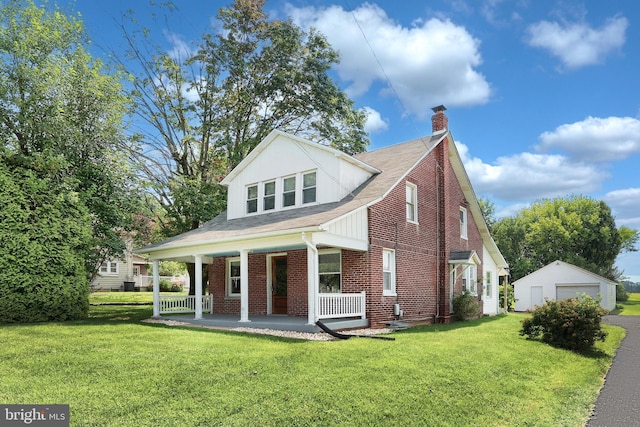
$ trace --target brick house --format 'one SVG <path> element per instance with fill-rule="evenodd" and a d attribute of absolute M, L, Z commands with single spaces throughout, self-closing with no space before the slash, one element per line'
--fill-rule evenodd
<path fill-rule="evenodd" d="M 433 135 L 353 156 L 276 130 L 263 140 L 222 182 L 228 189 L 227 210 L 197 229 L 139 250 L 155 262 L 166 259 L 195 262 L 198 277 L 202 264 L 208 264 L 208 288 L 214 314 L 236 314 L 241 322 L 249 322 L 251 316 L 283 315 L 306 318 L 309 325 L 320 319 L 344 318 L 339 327 L 380 326 L 397 319 L 409 322 L 449 322 L 452 318 L 452 298 L 466 289 L 479 298 L 482 314 L 498 313 L 498 278 L 508 267 L 490 235 L 449 129 L 444 106 L 434 108 Z M 195 300 L 196 319 L 202 318 L 202 289 L 197 289 Z M 159 295 L 156 291 L 153 316 L 160 316 Z"/>

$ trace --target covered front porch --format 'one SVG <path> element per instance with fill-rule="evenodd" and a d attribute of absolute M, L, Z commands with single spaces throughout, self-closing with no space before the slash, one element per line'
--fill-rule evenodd
<path fill-rule="evenodd" d="M 328 273 L 322 257 L 333 260 L 332 266 L 341 264 L 341 252 L 362 253 L 367 244 L 343 238 L 337 239 L 326 232 L 316 233 L 311 230 L 261 239 L 227 242 L 212 242 L 204 247 L 187 249 L 192 255 L 183 252 L 176 256 L 176 252 L 152 254 L 154 302 L 153 318 L 172 319 L 176 317 L 182 322 L 229 328 L 241 327 L 289 330 L 305 332 L 318 332 L 316 322 L 320 320 L 340 329 L 368 327 L 366 294 L 362 289 L 341 283 L 339 266 L 336 272 L 332 267 Z M 159 263 L 162 258 L 195 263 L 195 296 L 159 296 Z M 209 264 L 209 295 L 203 293 L 203 264 Z M 285 292 L 284 303 L 279 301 L 282 276 L 289 291 Z M 194 313 L 192 317 L 183 313 Z"/>

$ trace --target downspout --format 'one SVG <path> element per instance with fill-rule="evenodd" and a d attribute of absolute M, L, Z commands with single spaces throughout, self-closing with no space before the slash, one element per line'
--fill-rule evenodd
<path fill-rule="evenodd" d="M 316 270 L 317 262 L 319 256 L 317 247 L 307 239 L 305 232 L 301 232 L 301 240 L 306 244 L 308 251 L 312 252 L 314 256 L 314 262 L 312 263 L 307 256 L 308 270 L 308 323 L 313 325 L 317 321 L 316 316 L 316 299 L 317 285 L 316 281 L 318 274 Z"/>

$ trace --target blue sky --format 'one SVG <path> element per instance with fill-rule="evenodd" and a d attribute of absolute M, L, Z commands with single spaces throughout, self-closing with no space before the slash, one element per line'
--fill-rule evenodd
<path fill-rule="evenodd" d="M 341 61 L 332 72 L 334 79 L 369 116 L 370 150 L 430 134 L 431 107 L 443 104 L 448 108 L 449 125 L 460 151 L 477 195 L 493 200 L 499 216 L 510 215 L 538 199 L 579 194 L 606 201 L 612 209 L 618 224 L 640 229 L 640 53 L 640 7 L 635 0 L 618 1 L 450 0 L 383 0 L 364 2 L 353 0 L 269 0 L 266 8 L 272 17 L 289 17 L 303 28 L 316 27 L 341 54 Z M 198 0 L 176 1 L 178 12 L 153 24 L 148 18 L 153 11 L 146 0 L 77 1 L 65 6 L 63 0 L 59 4 L 81 13 L 97 54 L 123 46 L 117 25 L 123 12 L 130 9 L 151 28 L 157 42 L 174 51 L 191 48 L 200 35 L 214 25 L 217 10 L 230 2 Z M 620 255 L 617 265 L 631 278 L 640 282 L 640 253 Z"/>

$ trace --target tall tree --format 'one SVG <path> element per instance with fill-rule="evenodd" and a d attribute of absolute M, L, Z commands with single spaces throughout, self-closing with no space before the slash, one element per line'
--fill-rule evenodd
<path fill-rule="evenodd" d="M 558 259 L 578 266 L 613 280 L 617 280 L 621 274 L 615 267 L 616 257 L 623 251 L 635 250 L 638 232 L 626 227 L 616 228 L 615 221 L 606 203 L 581 196 L 542 200 L 521 211 L 513 218 L 506 218 L 499 221 L 494 225 L 493 236 L 511 267 L 512 278 L 516 280 Z"/>
<path fill-rule="evenodd" d="M 263 11 L 265 0 L 236 0 L 230 7 L 221 9 L 218 14 L 219 30 L 204 35 L 194 50 L 180 54 L 166 52 L 151 43 L 148 29 L 132 33 L 123 25 L 123 31 L 130 47 L 128 57 L 141 70 L 133 80 L 133 95 L 137 102 L 136 113 L 149 125 L 140 136 L 133 157 L 141 161 L 140 169 L 153 187 L 152 191 L 167 214 L 163 226 L 168 236 L 193 229 L 218 214 L 225 207 L 226 191 L 219 183 L 272 129 L 278 129 L 353 153 L 363 151 L 368 143 L 364 130 L 365 114 L 354 109 L 353 104 L 328 75 L 331 66 L 338 61 L 338 54 L 330 46 L 324 36 L 313 30 L 306 33 L 290 21 L 270 20 Z M 191 293 L 196 288 L 192 280 Z M 195 276 L 190 265 L 191 278 Z"/>
<path fill-rule="evenodd" d="M 82 205 L 76 209 L 87 212 L 89 233 L 77 232 L 88 240 L 75 246 L 89 249 L 74 253 L 84 265 L 84 285 L 88 288 L 87 277 L 96 271 L 102 260 L 120 254 L 124 247 L 120 234 L 131 225 L 131 214 L 136 201 L 135 192 L 136 186 L 121 147 L 124 142 L 123 119 L 128 107 L 119 76 L 107 73 L 102 63 L 89 55 L 86 49 L 89 43 L 80 20 L 45 4 L 40 8 L 30 0 L 14 0 L 0 4 L 0 137 L 4 143 L 0 149 L 0 165 L 9 172 L 7 179 L 24 176 L 35 177 L 46 182 L 53 194 Z M 47 197 L 38 197 L 39 203 L 22 205 L 22 209 L 30 209 L 46 202 Z M 35 186 L 26 186 L 20 190 L 28 192 L 24 197 L 29 201 L 29 191 L 41 191 Z M 13 218 L 29 218 L 19 215 L 13 209 Z M 79 215 L 78 222 L 82 226 L 84 217 Z"/>

